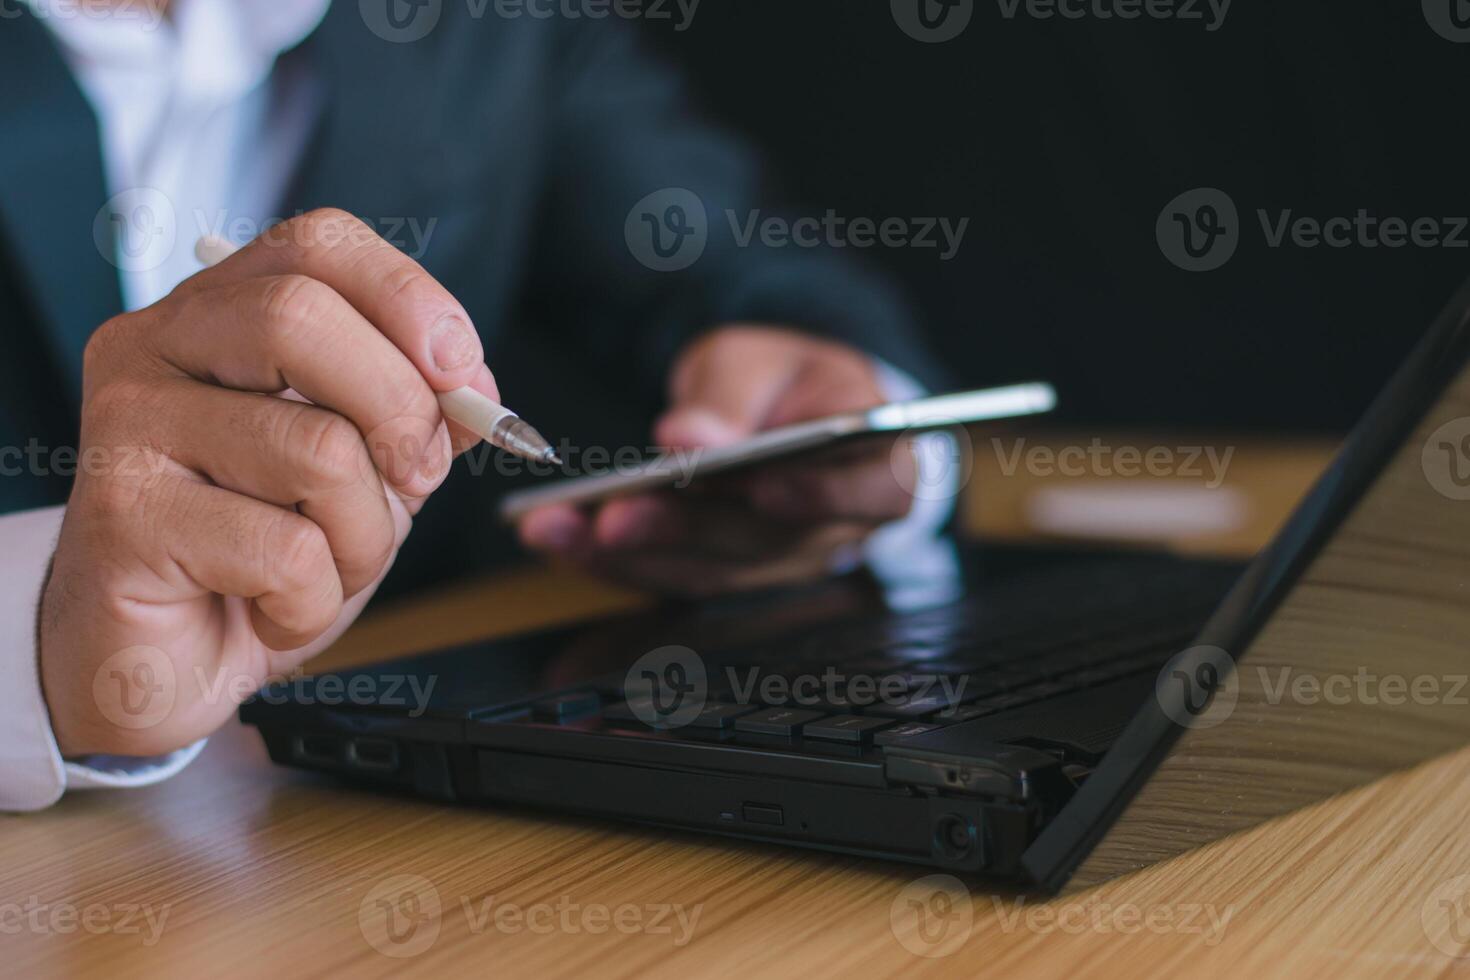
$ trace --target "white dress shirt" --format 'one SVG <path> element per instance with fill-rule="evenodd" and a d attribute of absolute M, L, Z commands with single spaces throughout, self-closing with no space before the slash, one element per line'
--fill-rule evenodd
<path fill-rule="evenodd" d="M 115 16 L 100 16 L 95 6 L 66 0 L 24 0 L 58 39 L 68 64 L 98 118 L 105 172 L 119 236 L 117 261 L 125 306 L 131 311 L 153 304 L 199 269 L 192 246 L 200 235 L 243 226 L 258 231 L 277 214 L 320 107 L 310 75 L 283 77 L 276 67 L 278 56 L 306 38 L 323 17 L 331 0 L 173 0 L 166 20 L 145 13 L 143 3 L 117 4 Z M 67 789 L 145 785 L 174 774 L 197 755 L 203 743 L 157 759 L 92 758 L 63 761 L 53 736 L 39 678 L 36 627 L 41 590 L 65 510 L 56 507 L 0 517 L 0 811 L 36 810 L 50 805 Z M 918 501 L 908 518 L 881 529 L 851 562 L 866 558 L 879 574 L 954 564 L 953 552 L 933 535 L 948 517 L 952 492 Z M 913 380 L 880 364 L 886 394 L 895 400 L 920 393 Z M 942 450 L 920 454 L 921 463 L 947 457 Z"/>
<path fill-rule="evenodd" d="M 167 20 L 148 14 L 141 3 L 120 3 L 105 17 L 95 5 L 63 0 L 26 0 L 34 14 L 53 32 L 78 83 L 96 113 L 112 210 L 119 216 L 119 276 L 125 306 L 132 311 L 155 303 L 200 268 L 192 253 L 198 236 L 235 220 L 258 229 L 277 212 L 309 135 L 317 103 L 309 76 L 285 80 L 291 89 L 280 93 L 273 71 L 278 55 L 301 42 L 323 18 L 331 0 L 174 0 Z M 66 789 L 144 785 L 173 775 L 199 753 L 203 743 L 158 759 L 91 758 L 63 762 L 52 733 L 38 673 L 36 625 L 41 590 L 65 509 L 57 507 L 0 517 L 0 811 L 34 810 L 51 805 Z M 135 234 L 134 221 L 168 227 L 165 234 Z"/>

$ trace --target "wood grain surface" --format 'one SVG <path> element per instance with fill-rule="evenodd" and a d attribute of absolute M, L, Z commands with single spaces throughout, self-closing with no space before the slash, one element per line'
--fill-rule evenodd
<path fill-rule="evenodd" d="M 5 819 L 0 847 L 0 974 L 19 977 L 650 976 L 1409 976 L 1470 975 L 1470 831 L 1470 750 L 1447 755 L 1080 893 L 1043 903 L 927 875 L 920 869 L 516 810 L 456 808 L 363 792 L 270 765 L 254 731 L 232 725 L 215 736 L 197 762 L 172 781 L 142 790 L 70 794 L 48 812 Z M 370 615 L 322 661 L 331 667 L 627 606 L 639 598 L 558 572 L 536 570 L 473 584 Z M 1326 458 L 1331 446 L 1241 443 L 1229 480 L 1251 500 L 1250 523 L 1210 549 L 1239 552 L 1260 543 Z M 1023 535 L 1011 508 L 1045 478 L 1021 472 L 999 480 L 978 458 L 970 526 Z"/>

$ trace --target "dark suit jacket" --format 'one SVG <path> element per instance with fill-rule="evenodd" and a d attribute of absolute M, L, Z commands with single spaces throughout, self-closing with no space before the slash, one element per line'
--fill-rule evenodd
<path fill-rule="evenodd" d="M 910 338 L 906 312 L 885 287 L 820 249 L 738 247 L 725 215 L 731 209 L 743 220 L 764 201 L 750 149 L 695 118 L 679 78 L 645 58 L 631 32 L 613 21 L 470 18 L 468 4 L 445 3 L 438 28 L 416 43 L 389 43 L 367 30 L 356 3 L 338 0 L 316 33 L 285 58 L 302 60 L 323 85 L 326 108 L 280 215 L 331 204 L 387 227 L 392 220 L 436 221 L 420 261 L 461 300 L 477 324 L 506 401 L 550 436 L 584 446 L 645 446 L 671 357 L 698 330 L 739 321 L 795 325 L 849 341 L 925 378 L 931 369 Z M 106 198 L 95 118 L 43 26 L 28 15 L 0 20 L 0 314 L 6 350 L 0 357 L 0 445 L 75 446 L 82 353 L 90 332 L 121 309 L 117 271 L 93 240 L 93 221 Z M 491 472 L 479 477 L 457 472 L 425 510 L 387 586 L 389 593 L 513 553 L 494 517 L 494 497 L 511 483 Z M 623 233 L 634 202 L 664 188 L 692 189 L 707 206 L 710 245 L 702 258 L 682 272 L 653 272 L 634 258 Z M 68 474 L 0 476 L 0 512 L 60 503 L 69 491 Z"/>

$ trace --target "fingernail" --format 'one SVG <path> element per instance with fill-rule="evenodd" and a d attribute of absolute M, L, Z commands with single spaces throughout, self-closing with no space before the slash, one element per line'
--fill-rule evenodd
<path fill-rule="evenodd" d="M 442 371 L 455 371 L 470 365 L 481 357 L 478 339 L 469 326 L 458 316 L 451 314 L 440 319 L 431 330 L 430 337 L 431 353 L 436 367 Z"/>

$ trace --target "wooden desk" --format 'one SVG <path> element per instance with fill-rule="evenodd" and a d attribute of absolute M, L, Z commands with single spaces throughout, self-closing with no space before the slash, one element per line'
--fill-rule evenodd
<path fill-rule="evenodd" d="M 1211 975 L 1470 975 L 1470 944 L 1470 912 L 1454 904 L 1457 876 L 1470 874 L 1470 751 L 1446 757 L 1080 895 L 1044 904 L 976 890 L 952 908 L 929 946 L 901 925 L 921 869 L 523 812 L 449 808 L 360 792 L 270 765 L 254 732 L 230 725 L 178 778 L 147 790 L 72 794 L 47 813 L 6 819 L 0 841 L 0 972 L 17 976 L 373 976 L 400 973 L 504 976 L 740 976 L 937 975 L 1143 976 L 1178 971 Z M 629 605 L 636 597 L 548 571 L 473 585 L 367 618 L 322 663 L 334 666 L 382 657 L 436 641 L 453 641 Z M 1229 480 L 1250 499 L 1249 521 L 1213 546 L 1237 552 L 1266 536 L 1327 457 L 1328 445 L 1241 445 Z M 969 523 L 992 533 L 1024 533 L 1016 505 L 1042 477 L 1000 479 L 980 453 Z M 412 957 L 385 956 L 374 901 L 417 888 L 422 919 L 401 951 L 430 940 Z"/>

